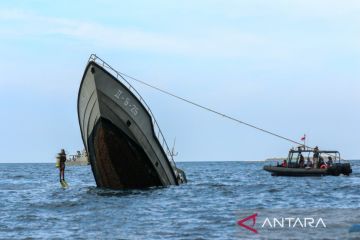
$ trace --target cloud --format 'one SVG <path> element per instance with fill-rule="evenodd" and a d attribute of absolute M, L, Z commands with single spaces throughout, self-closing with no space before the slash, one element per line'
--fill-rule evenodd
<path fill-rule="evenodd" d="M 235 29 L 210 29 L 203 31 L 197 37 L 193 36 L 160 32 L 152 32 L 141 29 L 134 28 L 112 27 L 95 22 L 44 16 L 20 10 L 0 10 L 0 20 L 9 22 L 8 26 L 0 28 L 0 35 L 4 38 L 14 38 L 30 36 L 34 37 L 49 36 L 61 36 L 68 37 L 95 45 L 99 47 L 115 49 L 125 49 L 191 56 L 201 56 L 205 57 L 209 56 L 232 57 L 241 56 L 249 54 L 251 48 L 256 49 L 257 45 L 261 44 L 265 42 L 265 38 L 249 33 L 242 33 Z M 16 24 L 16 29 L 12 26 Z"/>
<path fill-rule="evenodd" d="M 42 67 L 55 76 L 61 74 L 53 74 L 57 66 L 43 66 L 55 62 L 60 62 L 56 47 L 63 42 L 67 50 L 62 63 L 69 62 L 68 58 L 72 53 L 81 51 L 89 53 L 95 49 L 97 53 L 102 52 L 130 51 L 136 53 L 166 54 L 164 61 L 170 57 L 185 56 L 190 64 L 196 64 L 199 57 L 205 64 L 198 64 L 196 68 L 203 67 L 206 71 L 206 62 L 214 64 L 225 72 L 230 71 L 237 72 L 236 76 L 246 75 L 242 77 L 252 79 L 257 74 L 266 80 L 272 74 L 295 76 L 312 70 L 317 67 L 316 72 L 328 72 L 327 69 L 332 69 L 334 56 L 342 61 L 346 60 L 353 63 L 351 56 L 357 56 L 360 50 L 358 42 L 360 38 L 359 29 L 352 26 L 352 20 L 346 27 L 334 25 L 338 18 L 319 26 L 314 22 L 307 19 L 306 23 L 295 25 L 291 18 L 277 18 L 272 16 L 286 11 L 287 4 L 283 2 L 277 2 L 278 11 L 272 4 L 261 4 L 261 11 L 265 17 L 249 17 L 241 18 L 244 12 L 250 15 L 255 12 L 254 8 L 260 2 L 254 3 L 233 1 L 222 5 L 220 10 L 215 7 L 218 2 L 214 1 L 212 11 L 220 11 L 218 18 L 214 18 L 211 14 L 206 17 L 206 22 L 196 22 L 193 15 L 189 15 L 187 21 L 194 20 L 194 24 L 185 24 L 186 28 L 166 31 L 159 27 L 151 32 L 149 28 L 139 27 L 124 27 L 123 24 L 115 26 L 96 21 L 90 15 L 88 20 L 82 20 L 56 17 L 18 9 L 0 9 L 0 39 L 15 39 L 14 44 L 9 40 L 11 50 L 5 49 L 7 45 L 0 45 L 14 60 L 12 65 L 15 73 L 21 58 L 21 51 L 18 58 L 12 57 L 19 47 L 39 50 L 40 54 L 43 48 L 42 43 L 50 48 L 46 49 L 55 60 L 51 59 L 42 60 Z M 320 9 L 324 2 L 313 4 L 303 4 L 299 1 L 290 2 L 287 14 L 300 16 L 302 12 L 307 13 L 306 8 Z M 17 82 L 33 86 L 35 81 L 44 86 L 42 77 L 43 73 L 36 74 L 35 69 L 32 76 L 39 76 L 30 84 L 26 77 L 19 74 Z M 222 19 L 226 12 L 232 12 L 239 15 L 239 19 L 232 21 L 226 18 Z M 323 10 L 326 14 L 333 15 L 337 12 L 333 1 L 327 11 Z M 14 84 L 15 80 L 9 81 L 3 78 L 0 83 Z M 2 60 L 2 66 L 12 63 L 7 60 Z M 270 13 L 265 13 L 267 6 L 271 6 Z M 198 2 L 194 10 L 201 7 Z M 145 21 L 149 15 L 138 21 Z M 336 67 L 335 70 L 343 71 L 342 68 Z M 209 11 L 209 3 L 204 10 Z M 350 11 L 350 7 L 346 5 L 345 9 Z M 61 82 L 67 81 L 72 82 L 70 78 Z M 183 8 L 190 8 L 189 4 Z M 245 10 L 241 8 L 248 6 Z"/>
<path fill-rule="evenodd" d="M 0 37 L 14 39 L 40 38 L 45 37 L 57 39 L 69 38 L 79 42 L 84 46 L 89 46 L 94 49 L 126 50 L 184 56 L 189 57 L 211 57 L 230 58 L 245 57 L 249 60 L 255 56 L 259 58 L 265 57 L 268 62 L 278 59 L 287 59 L 295 54 L 308 53 L 307 49 L 324 49 L 328 51 L 334 45 L 339 46 L 339 41 L 358 48 L 356 43 L 360 37 L 360 31 L 352 24 L 360 18 L 354 13 L 360 6 L 356 1 L 350 1 L 340 7 L 335 1 L 326 2 L 322 1 L 314 3 L 307 1 L 282 2 L 270 3 L 229 1 L 217 8 L 218 1 L 211 1 L 205 5 L 204 12 L 208 11 L 207 22 L 196 22 L 196 17 L 190 16 L 186 21 L 185 27 L 171 31 L 149 30 L 149 28 L 137 27 L 112 26 L 93 20 L 80 20 L 68 18 L 50 17 L 33 12 L 16 9 L 0 9 L 0 20 L 4 23 L 0 24 Z M 188 4 L 182 8 L 200 9 L 199 2 L 192 7 Z M 172 18 L 179 20 L 178 14 Z M 326 21 L 318 20 L 325 17 Z M 145 16 L 145 21 L 151 16 Z M 190 24 L 192 19 L 195 24 Z"/>

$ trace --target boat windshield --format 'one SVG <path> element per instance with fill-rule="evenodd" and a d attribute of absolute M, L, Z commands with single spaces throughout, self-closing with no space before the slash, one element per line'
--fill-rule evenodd
<path fill-rule="evenodd" d="M 288 167 L 297 167 L 299 159 L 300 153 L 298 152 L 290 152 L 288 158 Z"/>

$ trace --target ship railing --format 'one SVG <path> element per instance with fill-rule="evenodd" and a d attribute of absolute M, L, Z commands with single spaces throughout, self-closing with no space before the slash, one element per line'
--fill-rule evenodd
<path fill-rule="evenodd" d="M 168 152 L 165 153 L 167 157 L 170 162 L 173 169 L 177 177 L 178 173 L 177 168 L 174 160 L 169 147 L 156 119 L 150 108 L 138 91 L 124 78 L 122 73 L 119 72 L 112 67 L 102 59 L 95 54 L 91 54 L 88 61 L 89 62 L 91 61 L 97 63 L 103 67 L 109 70 L 116 78 L 118 80 L 128 87 L 128 88 L 137 98 L 143 105 L 149 113 L 151 117 L 154 128 L 155 134 L 157 138 L 163 149 L 164 149 Z"/>

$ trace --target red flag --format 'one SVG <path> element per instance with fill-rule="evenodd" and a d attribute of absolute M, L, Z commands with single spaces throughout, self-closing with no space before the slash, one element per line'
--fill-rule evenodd
<path fill-rule="evenodd" d="M 301 139 L 301 141 L 305 141 L 306 137 L 305 133 L 304 135 Z"/>

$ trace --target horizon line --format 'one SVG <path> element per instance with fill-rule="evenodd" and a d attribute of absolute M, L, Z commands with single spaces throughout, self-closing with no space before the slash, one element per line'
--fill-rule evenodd
<path fill-rule="evenodd" d="M 175 163 L 183 163 L 202 162 L 264 162 L 275 161 L 279 161 L 275 159 L 273 160 L 207 160 L 193 161 L 195 160 L 187 161 L 175 161 Z M 55 164 L 55 162 L 0 162 L 0 164 L 51 164 L 51 163 Z M 355 158 L 351 159 L 346 159 L 342 161 L 360 161 L 360 158 Z M 86 165 L 81 165 L 84 166 L 88 166 Z"/>

